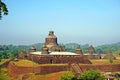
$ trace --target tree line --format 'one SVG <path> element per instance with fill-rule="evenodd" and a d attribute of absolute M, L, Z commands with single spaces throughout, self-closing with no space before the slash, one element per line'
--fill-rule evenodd
<path fill-rule="evenodd" d="M 34 45 L 37 51 L 40 51 L 43 45 L 43 43 L 36 43 L 38 44 L 26 45 L 0 45 L 0 59 L 9 58 L 13 58 L 18 57 L 18 56 L 21 50 L 22 51 L 29 51 L 32 45 Z M 120 41 L 119 43 L 109 44 L 107 44 L 99 46 L 94 47 L 97 54 L 98 51 L 103 54 L 105 54 L 108 49 L 110 49 L 112 53 L 116 53 L 120 55 Z M 58 45 L 65 46 L 66 50 L 66 51 L 71 52 L 75 52 L 77 47 L 81 44 L 74 43 L 70 43 L 66 44 L 61 43 Z M 89 44 L 84 44 L 86 45 L 81 45 L 81 49 L 83 50 L 83 53 L 87 53 L 88 52 Z"/>

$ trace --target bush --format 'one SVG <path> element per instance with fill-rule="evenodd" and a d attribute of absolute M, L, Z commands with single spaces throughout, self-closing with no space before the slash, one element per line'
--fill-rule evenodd
<path fill-rule="evenodd" d="M 89 70 L 84 72 L 80 75 L 79 75 L 78 79 L 81 80 L 105 80 L 105 76 L 101 75 L 99 71 L 93 70 Z"/>
<path fill-rule="evenodd" d="M 76 79 L 75 78 L 74 74 L 70 71 L 68 71 L 63 74 L 62 75 L 60 78 L 60 80 L 78 80 Z"/>
<path fill-rule="evenodd" d="M 5 76 L 0 76 L 0 80 L 9 80 L 9 78 Z"/>
<path fill-rule="evenodd" d="M 113 59 L 110 58 L 109 61 L 112 65 L 113 62 Z"/>
<path fill-rule="evenodd" d="M 89 70 L 87 71 L 86 71 L 81 74 L 77 77 L 74 76 L 72 72 L 68 71 L 70 72 L 67 72 L 61 76 L 61 80 L 105 80 L 106 79 L 105 76 L 101 75 L 99 71 L 93 70 Z"/>

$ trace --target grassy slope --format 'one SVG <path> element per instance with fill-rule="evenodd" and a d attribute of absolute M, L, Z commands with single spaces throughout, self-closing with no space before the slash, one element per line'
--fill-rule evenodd
<path fill-rule="evenodd" d="M 34 65 L 34 67 L 41 66 L 58 66 L 62 65 L 60 66 L 64 65 L 68 65 L 66 64 L 38 64 L 29 60 L 23 59 L 22 60 L 16 61 L 14 61 L 14 63 L 17 67 L 18 66 L 31 67 Z"/>
<path fill-rule="evenodd" d="M 38 66 L 40 65 L 36 63 L 29 60 L 23 59 L 24 60 L 14 61 L 14 63 L 17 67 L 18 66 L 31 67 L 34 65 L 34 66 Z"/>
<path fill-rule="evenodd" d="M 0 63 L 0 65 L 4 63 L 9 60 L 11 59 L 2 59 Z"/>

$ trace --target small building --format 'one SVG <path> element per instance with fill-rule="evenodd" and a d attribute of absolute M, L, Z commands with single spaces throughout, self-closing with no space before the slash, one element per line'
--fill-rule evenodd
<path fill-rule="evenodd" d="M 88 53 L 91 54 L 95 54 L 96 52 L 93 46 L 91 44 L 88 50 Z"/>

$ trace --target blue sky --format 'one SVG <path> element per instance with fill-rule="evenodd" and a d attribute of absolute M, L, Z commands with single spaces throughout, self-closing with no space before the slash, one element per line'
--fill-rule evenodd
<path fill-rule="evenodd" d="M 28 44 L 39 43 L 43 43 L 45 38 L 50 30 L 53 30 L 58 38 L 58 42 L 61 43 L 68 43 L 75 42 L 81 44 L 86 44 L 86 43 L 94 45 L 99 45 L 120 42 L 120 0 L 13 0 L 2 0 L 6 3 L 9 10 L 9 15 L 7 16 L 3 16 L 3 18 L 0 22 L 0 44 Z"/>

